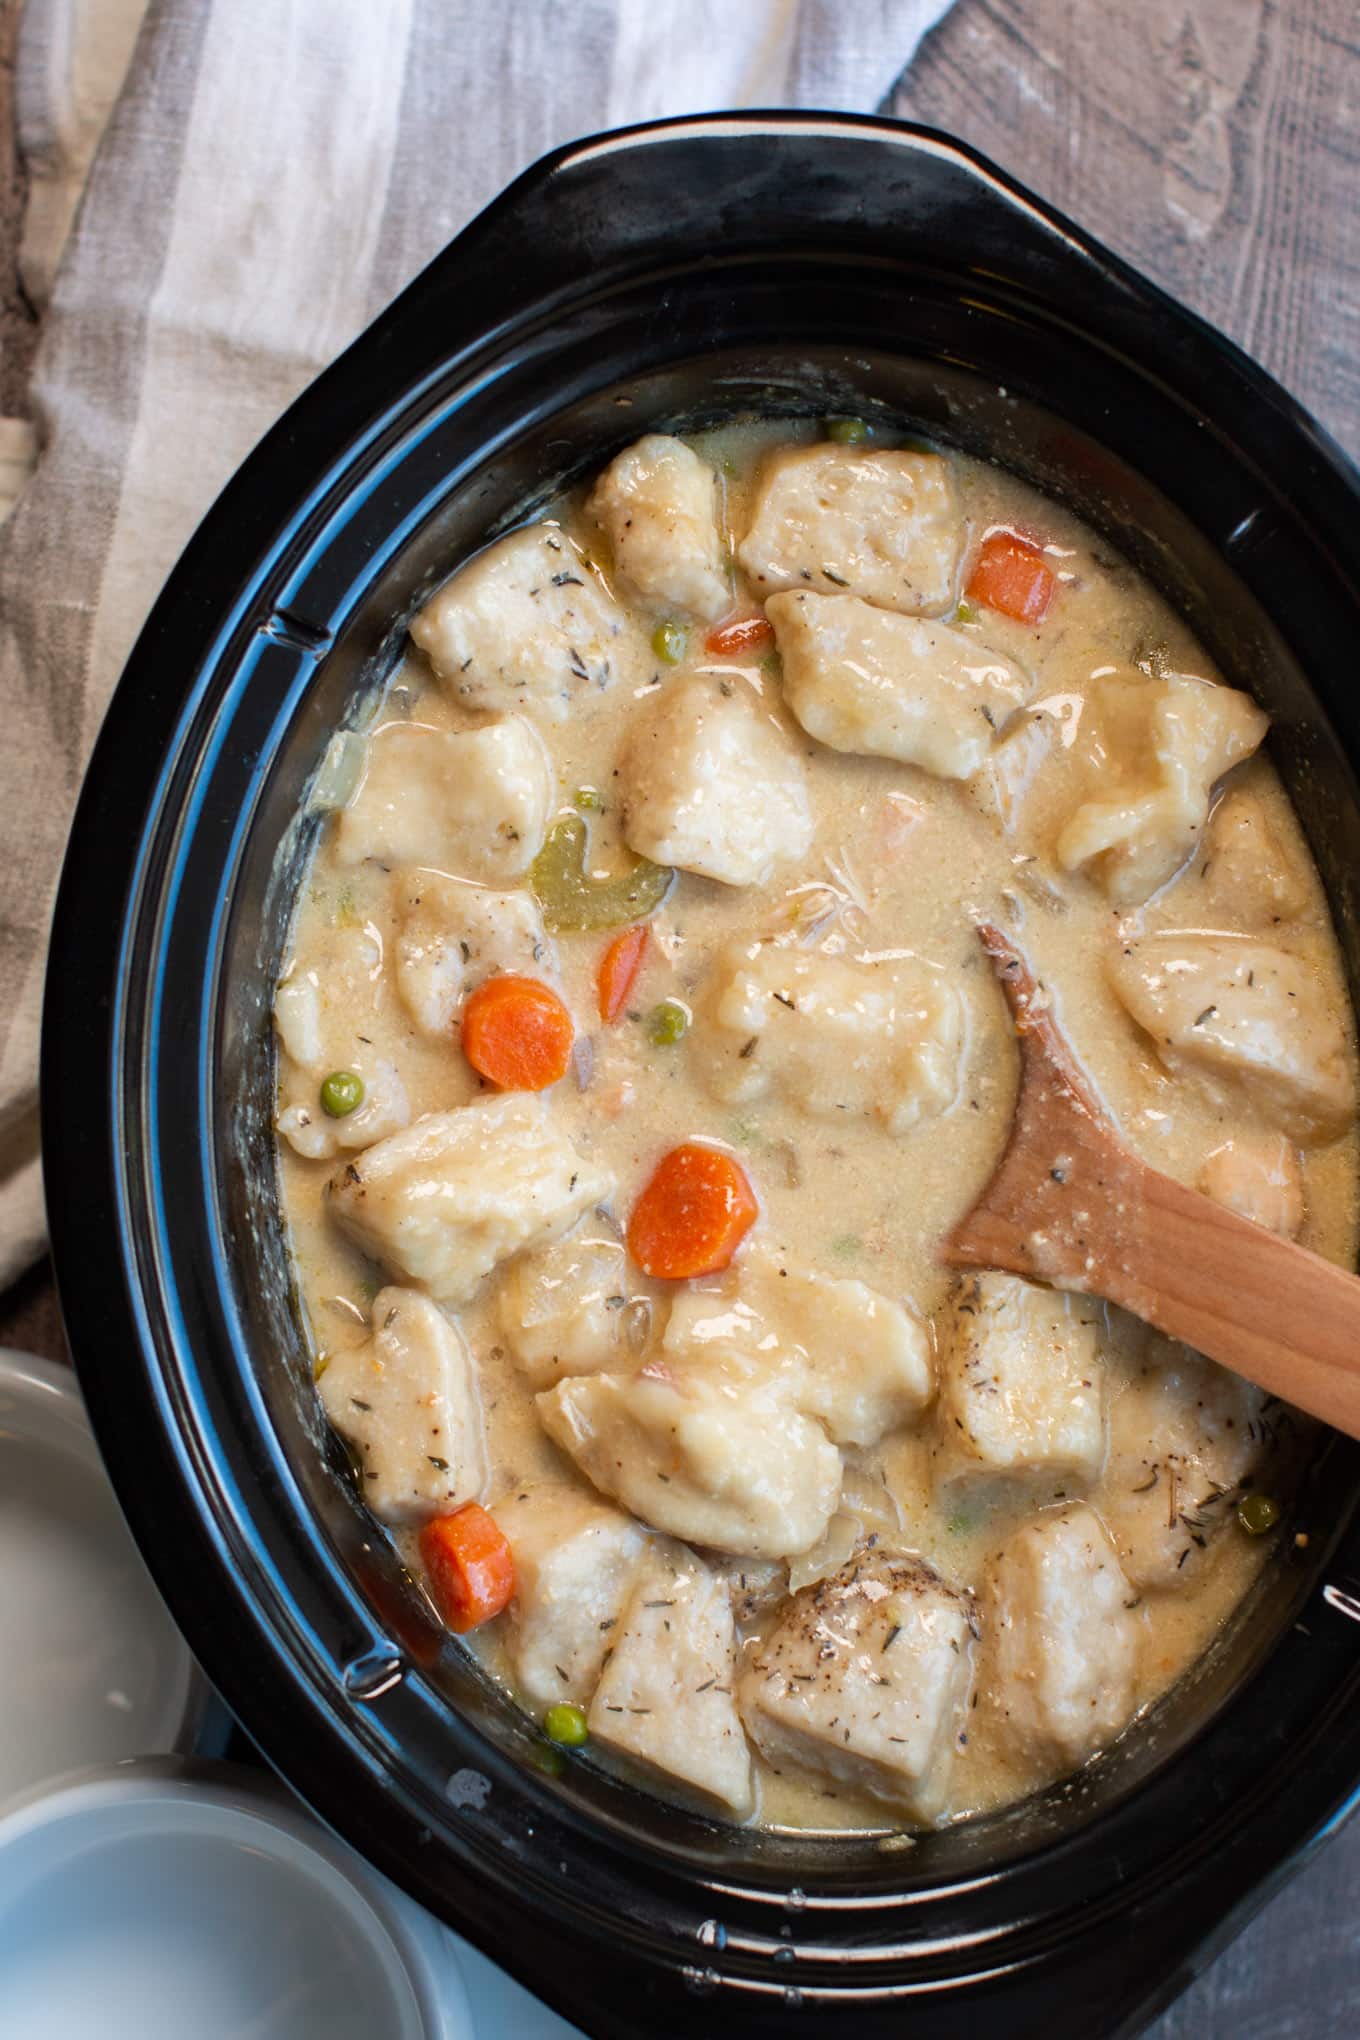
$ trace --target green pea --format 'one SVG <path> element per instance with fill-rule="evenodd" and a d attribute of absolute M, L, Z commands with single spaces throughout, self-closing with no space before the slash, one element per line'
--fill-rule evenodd
<path fill-rule="evenodd" d="M 1237 1509 L 1237 1518 L 1242 1529 L 1249 1535 L 1258 1536 L 1266 1534 L 1278 1523 L 1281 1512 L 1279 1503 L 1271 1497 L 1258 1492 L 1252 1492 L 1244 1496 Z"/>
<path fill-rule="evenodd" d="M 653 1009 L 647 1020 L 647 1035 L 653 1044 L 659 1046 L 670 1046 L 681 1040 L 688 1030 L 690 1023 L 690 1013 L 680 1001 L 669 999 L 663 1001 Z"/>
<path fill-rule="evenodd" d="M 544 1718 L 544 1731 L 550 1742 L 563 1747 L 579 1747 L 588 1740 L 588 1727 L 585 1713 L 580 1707 L 567 1703 L 560 1703 L 548 1708 Z"/>
<path fill-rule="evenodd" d="M 661 622 L 654 630 L 651 640 L 652 649 L 656 656 L 669 665 L 679 665 L 685 654 L 687 643 L 687 633 L 682 627 L 672 622 Z"/>
<path fill-rule="evenodd" d="M 320 1102 L 327 1115 L 337 1119 L 348 1116 L 362 1104 L 364 1097 L 364 1086 L 360 1077 L 351 1071 L 334 1071 L 325 1078 L 320 1087 Z"/>
<path fill-rule="evenodd" d="M 825 420 L 825 436 L 836 442 L 846 444 L 859 444 L 867 441 L 870 435 L 870 427 L 863 419 L 852 417 L 830 417 Z"/>

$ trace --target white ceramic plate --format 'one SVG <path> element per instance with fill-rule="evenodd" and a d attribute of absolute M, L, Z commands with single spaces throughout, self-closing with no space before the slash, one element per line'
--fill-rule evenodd
<path fill-rule="evenodd" d="M 0 1804 L 42 1779 L 82 1766 L 191 1747 L 209 1692 L 138 1554 L 103 1469 L 71 1369 L 0 1349 L 0 1632 L 5 1671 L 0 1681 Z"/>
<path fill-rule="evenodd" d="M 233 1766 L 158 1759 L 83 1774 L 22 1800 L 0 1819 L 0 1973 L 4 1978 L 4 2028 L 34 2040 L 191 2040 L 447 2040 L 471 2040 L 473 2030 L 450 1936 L 269 1781 Z"/>

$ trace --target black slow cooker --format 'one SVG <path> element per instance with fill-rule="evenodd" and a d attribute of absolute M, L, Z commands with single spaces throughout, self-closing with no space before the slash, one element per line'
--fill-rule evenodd
<path fill-rule="evenodd" d="M 877 416 L 1003 462 L 1069 503 L 1133 559 L 1185 614 L 1233 684 L 1251 689 L 1276 719 L 1272 745 L 1323 874 L 1353 975 L 1360 966 L 1360 717 L 1352 668 L 1360 629 L 1360 492 L 1355 471 L 1315 424 L 1236 349 L 984 162 L 941 135 L 880 121 L 773 115 L 675 123 L 603 137 L 545 159 L 474 222 L 270 432 L 204 521 L 157 603 L 116 693 L 81 798 L 55 920 L 44 1036 L 44 1141 L 52 1236 L 68 1330 L 98 1438 L 141 1547 L 196 1654 L 250 1733 L 294 1788 L 381 1868 L 592 2034 L 1114 2035 L 1135 2032 L 1352 1804 L 1360 1777 L 1360 1536 L 1353 1521 L 1358 1448 L 1327 1438 L 1258 1586 L 1199 1668 L 1079 1778 L 997 1815 L 908 1841 L 748 1833 L 685 1814 L 574 1760 L 555 1773 L 530 1725 L 445 1636 L 362 1505 L 319 1420 L 285 1247 L 271 1130 L 270 990 L 312 830 L 305 796 L 329 738 L 391 670 L 410 611 L 459 554 L 643 430 L 757 410 Z"/>

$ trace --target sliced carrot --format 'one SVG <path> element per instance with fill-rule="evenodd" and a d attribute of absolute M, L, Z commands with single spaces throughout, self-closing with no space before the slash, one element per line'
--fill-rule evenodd
<path fill-rule="evenodd" d="M 475 1069 L 490 1082 L 505 1090 L 540 1090 L 561 1078 L 568 1068 L 574 1036 L 571 1017 L 558 995 L 539 980 L 510 973 L 488 978 L 472 993 L 464 1009 L 461 1031 L 462 1050 Z"/>
<path fill-rule="evenodd" d="M 774 629 L 764 616 L 758 615 L 716 626 L 708 632 L 705 641 L 705 649 L 710 655 L 724 657 L 761 650 L 774 642 Z"/>
<path fill-rule="evenodd" d="M 607 945 L 597 971 L 597 986 L 600 1017 L 605 1024 L 615 1023 L 624 1009 L 639 972 L 647 945 L 649 933 L 646 923 L 639 923 L 622 931 Z"/>
<path fill-rule="evenodd" d="M 1019 621 L 1030 623 L 1043 621 L 1056 589 L 1055 577 L 1044 561 L 1041 548 L 1009 529 L 992 530 L 984 539 L 965 591 L 968 598 Z"/>
<path fill-rule="evenodd" d="M 459 1634 L 469 1631 L 497 1616 L 513 1597 L 517 1585 L 512 1549 L 493 1518 L 478 1503 L 469 1503 L 450 1515 L 433 1519 L 420 1531 L 419 1546 L 435 1602 L 447 1626 Z"/>
<path fill-rule="evenodd" d="M 646 1274 L 676 1280 L 725 1270 L 758 1214 L 756 1198 L 744 1170 L 732 1157 L 711 1146 L 685 1142 L 665 1155 L 633 1207 L 627 1237 L 631 1257 Z"/>

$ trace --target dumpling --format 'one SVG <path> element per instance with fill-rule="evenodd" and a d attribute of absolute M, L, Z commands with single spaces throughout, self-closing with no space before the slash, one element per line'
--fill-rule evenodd
<path fill-rule="evenodd" d="M 492 885 L 521 877 L 542 848 L 555 797 L 552 769 L 543 741 L 525 720 L 515 716 L 480 729 L 452 732 L 408 721 L 387 723 L 368 740 L 365 769 L 357 791 L 336 820 L 336 856 L 347 865 L 371 858 L 384 865 L 419 864 L 455 868 L 467 876 Z"/>
<path fill-rule="evenodd" d="M 486 1454 L 476 1376 L 462 1332 L 424 1294 L 396 1286 L 381 1289 L 372 1304 L 372 1335 L 360 1345 L 332 1353 L 319 1377 L 318 1392 L 330 1422 L 355 1450 L 364 1501 L 382 1519 L 397 1526 L 417 1524 L 436 1514 L 451 1512 L 479 1496 L 486 1479 Z"/>
<path fill-rule="evenodd" d="M 1102 776 L 1112 790 L 1084 800 L 1059 831 L 1056 844 L 1057 864 L 1066 871 L 1086 871 L 1118 905 L 1139 904 L 1174 876 L 1195 849 L 1206 823 L 1213 786 L 1225 773 L 1254 752 L 1265 736 L 1269 720 L 1243 692 L 1177 673 L 1164 679 L 1133 682 L 1133 691 L 1106 688 L 1111 704 L 1120 699 Z"/>
<path fill-rule="evenodd" d="M 650 609 L 668 615 L 709 621 L 721 616 L 732 604 L 731 579 L 724 562 L 718 522 L 717 480 L 712 468 L 679 438 L 652 432 L 616 456 L 597 481 L 586 508 L 607 535 L 617 571 L 635 595 Z"/>
<path fill-rule="evenodd" d="M 649 1542 L 638 1522 L 565 1482 L 545 1482 L 515 1492 L 497 1506 L 494 1516 L 513 1553 L 516 1585 L 508 1616 L 506 1646 L 518 1689 L 531 1705 L 544 1708 L 560 1701 L 588 1705 Z"/>
<path fill-rule="evenodd" d="M 918 1417 L 933 1392 L 929 1337 L 924 1326 L 899 1303 L 857 1280 L 819 1275 L 772 1251 L 748 1246 L 726 1280 L 691 1285 L 674 1297 L 661 1344 L 663 1353 L 678 1366 L 697 1353 L 735 1348 L 782 1385 L 790 1401 L 803 1413 L 820 1419 L 838 1445 L 867 1446 Z"/>
<path fill-rule="evenodd" d="M 393 894 L 399 926 L 394 958 L 396 985 L 408 1014 L 422 1032 L 438 1040 L 449 1039 L 465 996 L 487 977 L 501 971 L 551 977 L 556 969 L 556 949 L 546 933 L 539 905 L 528 890 L 500 891 L 417 866 L 398 875 Z"/>
<path fill-rule="evenodd" d="M 1187 1347 L 1148 1332 L 1141 1364 L 1111 1400 L 1109 1458 L 1102 1511 L 1127 1578 L 1145 1590 L 1193 1584 L 1230 1518 L 1243 1482 L 1264 1457 L 1278 1427 L 1265 1413 L 1271 1399 L 1259 1388 Z"/>
<path fill-rule="evenodd" d="M 640 1769 L 648 1780 L 700 1801 L 706 1808 L 742 1818 L 752 1810 L 753 1790 L 750 1754 L 733 1695 L 737 1662 L 733 1616 L 727 1583 L 691 1552 L 676 1547 L 651 1552 L 639 1572 L 587 1717 L 593 1740 Z"/>
<path fill-rule="evenodd" d="M 410 623 L 411 637 L 427 656 L 446 691 L 467 708 L 500 714 L 531 709 L 557 721 L 565 718 L 573 702 L 607 688 L 615 676 L 627 629 L 623 612 L 613 603 L 573 542 L 555 524 L 538 524 L 516 531 L 487 548 L 443 586 Z"/>
<path fill-rule="evenodd" d="M 790 1763 L 902 1808 L 917 1819 L 932 1820 L 944 1806 L 954 1750 L 967 1704 L 976 1621 L 972 1597 L 949 1585 L 918 1556 L 860 1552 L 837 1574 L 796 1594 L 772 1632 L 752 1649 L 737 1690 L 742 1714 L 756 1747 L 778 1772 Z"/>
<path fill-rule="evenodd" d="M 837 751 L 892 758 L 944 779 L 963 780 L 977 772 L 989 755 L 996 732 L 1027 699 L 1031 685 L 1012 661 L 982 645 L 970 634 L 939 622 L 892 614 L 852 595 L 828 595 L 799 591 L 773 595 L 766 605 L 782 658 L 784 697 L 807 733 Z"/>
<path fill-rule="evenodd" d="M 1226 792 L 1212 812 L 1204 845 L 1203 866 L 1210 897 L 1235 927 L 1267 928 L 1298 917 L 1308 905 L 1308 890 L 1304 877 L 1281 843 L 1260 799 L 1243 787 Z"/>
<path fill-rule="evenodd" d="M 789 739 L 739 679 L 703 677 L 676 680 L 657 695 L 648 694 L 633 723 L 619 767 L 623 834 L 630 848 L 661 866 L 675 866 L 730 885 L 764 884 L 779 863 L 804 856 L 812 844 L 814 827 L 802 762 Z"/>
<path fill-rule="evenodd" d="M 917 614 L 941 611 L 952 603 L 966 529 L 956 503 L 948 461 L 938 455 L 822 444 L 774 453 L 760 469 L 750 523 L 737 551 L 740 562 L 761 593 L 802 586 L 823 592 L 845 589 L 887 609 Z"/>
<path fill-rule="evenodd" d="M 372 1045 L 380 1035 L 390 996 L 383 973 L 381 950 L 365 928 L 336 929 L 328 944 L 325 968 L 292 966 L 276 989 L 273 1017 L 282 1055 L 276 1127 L 297 1153 L 312 1161 L 365 1148 L 408 1125 L 412 1110 L 398 1069 Z M 321 1106 L 321 1083 L 334 1071 L 357 1076 L 362 1086 L 362 1100 L 354 1110 L 334 1118 Z"/>
<path fill-rule="evenodd" d="M 531 1388 L 545 1390 L 565 1376 L 620 1370 L 629 1358 L 625 1337 L 631 1280 L 623 1248 L 615 1239 L 583 1225 L 565 1238 L 515 1261 L 505 1272 L 496 1298 L 501 1334 Z"/>
<path fill-rule="evenodd" d="M 1092 1481 L 1099 1475 L 1105 1448 L 1103 1407 L 1104 1369 L 1100 1351 L 1100 1306 L 1082 1297 L 1064 1295 L 1010 1274 L 993 1271 L 960 1279 L 938 1333 L 941 1362 L 939 1474 L 946 1479 L 975 1473 Z"/>
<path fill-rule="evenodd" d="M 781 1386 L 743 1364 L 731 1349 L 700 1364 L 678 1367 L 651 1361 L 639 1373 L 574 1376 L 535 1399 L 546 1432 L 599 1489 L 660 1530 L 712 1549 L 761 1558 L 778 1558 L 808 1549 L 821 1536 L 835 1510 L 841 1487 L 842 1459 L 821 1426 L 792 1407 Z"/>
<path fill-rule="evenodd" d="M 985 1705 L 1003 1722 L 1007 1742 L 1055 1775 L 1076 1768 L 1123 1729 L 1135 1709 L 1139 1638 L 1136 1599 L 1098 1516 L 1085 1504 L 1039 1515 L 1013 1536 L 994 1560 L 982 1598 L 986 1650 Z"/>
<path fill-rule="evenodd" d="M 731 944 L 716 960 L 704 996 L 695 1042 L 713 1092 L 728 1103 L 747 1103 L 770 1093 L 784 1096 L 814 1117 L 841 1120 L 847 1115 L 876 1119 L 894 1136 L 948 1110 L 958 1094 L 966 1045 L 966 1018 L 962 998 L 943 973 L 909 961 L 858 962 L 771 942 Z"/>
<path fill-rule="evenodd" d="M 378 1143 L 332 1176 L 327 1185 L 328 1209 L 343 1231 L 375 1260 L 446 1301 L 466 1301 L 492 1267 L 518 1252 L 557 1239 L 585 1212 L 611 1193 L 613 1176 L 578 1152 L 558 1126 L 548 1103 L 538 1094 L 507 1093 L 448 1112 L 426 1116 L 400 1134 Z"/>
<path fill-rule="evenodd" d="M 1158 1056 L 1171 1074 L 1190 1074 L 1222 1096 L 1246 1101 L 1302 1146 L 1335 1140 L 1355 1119 L 1356 1101 L 1349 1042 L 1340 1015 L 1338 989 L 1322 983 L 1317 972 L 1288 952 L 1246 937 L 1190 931 L 1153 934 L 1123 943 L 1110 960 L 1109 975 L 1118 996 L 1135 1021 L 1152 1037 Z"/>

